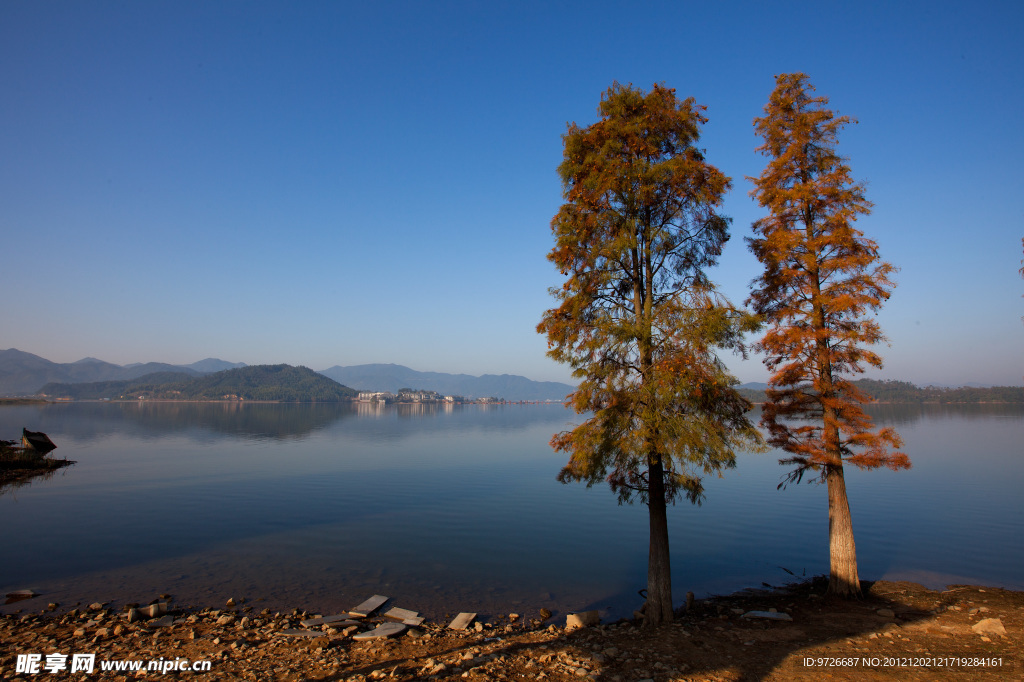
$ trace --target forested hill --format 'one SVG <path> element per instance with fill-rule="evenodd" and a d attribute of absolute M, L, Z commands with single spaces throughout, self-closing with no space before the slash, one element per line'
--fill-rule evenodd
<path fill-rule="evenodd" d="M 222 400 L 240 400 L 295 402 L 336 402 L 350 400 L 357 396 L 357 392 L 305 367 L 296 367 L 282 364 L 247 366 L 193 378 L 183 374 L 167 372 L 152 374 L 128 381 L 113 381 L 75 384 L 53 383 L 46 385 L 37 393 L 51 399 L 67 399 L 84 400 L 95 399 Z"/>
<path fill-rule="evenodd" d="M 1024 403 L 1024 387 L 1005 386 L 976 388 L 972 387 L 952 388 L 928 387 L 919 387 L 909 382 L 889 380 L 883 381 L 868 379 L 861 379 L 853 382 L 875 401 L 881 403 L 924 404 L 929 403 L 951 404 L 958 403 Z M 759 403 L 765 402 L 765 394 L 763 390 L 746 388 L 739 391 L 752 402 Z"/>

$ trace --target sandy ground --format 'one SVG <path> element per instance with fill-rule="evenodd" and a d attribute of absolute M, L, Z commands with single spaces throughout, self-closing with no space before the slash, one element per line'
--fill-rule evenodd
<path fill-rule="evenodd" d="M 914 583 L 879 581 L 870 586 L 863 601 L 836 601 L 823 598 L 824 583 L 819 580 L 769 592 L 747 592 L 699 601 L 670 625 L 644 629 L 638 620 L 566 630 L 564 622 L 541 621 L 540 614 L 505 615 L 461 632 L 447 629 L 447 622 L 427 622 L 389 639 L 357 641 L 351 637 L 389 619 L 381 615 L 364 619 L 357 626 L 319 625 L 315 635 L 300 637 L 284 634 L 285 630 L 307 630 L 299 621 L 318 615 L 298 611 L 277 614 L 246 603 L 201 610 L 177 610 L 171 598 L 166 628 L 143 616 L 129 623 L 124 605 L 49 606 L 43 596 L 21 602 L 22 612 L 0 617 L 0 679 L 30 679 L 363 680 L 605 680 L 612 682 L 687 680 L 931 680 L 1024 679 L 1023 655 L 1024 593 L 974 586 L 951 586 L 945 591 L 928 590 Z M 100 672 L 101 661 L 161 661 L 208 661 L 209 671 Z M 79 653 L 96 654 L 93 673 L 71 672 L 71 656 Z M 39 673 L 17 672 L 17 655 L 40 654 Z M 65 669 L 52 674 L 44 668 L 49 653 L 66 655 Z M 773 610 L 782 620 L 749 617 L 749 612 Z"/>

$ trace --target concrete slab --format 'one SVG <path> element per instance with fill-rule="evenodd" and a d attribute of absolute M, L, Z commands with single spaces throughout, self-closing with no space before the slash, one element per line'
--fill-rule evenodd
<path fill-rule="evenodd" d="M 418 612 L 413 611 L 396 607 L 391 609 L 384 614 L 385 616 L 401 620 L 416 618 L 418 616 Z"/>
<path fill-rule="evenodd" d="M 374 630 L 357 634 L 353 636 L 353 640 L 366 640 L 390 637 L 401 633 L 405 631 L 407 626 L 401 623 L 388 622 L 379 625 Z"/>
<path fill-rule="evenodd" d="M 388 597 L 380 595 L 375 595 L 349 611 L 350 614 L 360 617 L 365 617 L 372 613 L 382 606 L 388 599 Z"/>
<path fill-rule="evenodd" d="M 304 627 L 311 627 L 326 624 L 337 623 L 345 625 L 354 625 L 358 622 L 351 620 L 351 614 L 347 613 L 303 620 L 299 623 Z"/>
<path fill-rule="evenodd" d="M 303 638 L 313 638 L 325 636 L 324 632 L 320 631 L 295 629 L 286 629 L 273 633 L 281 636 Z"/>
<path fill-rule="evenodd" d="M 457 615 L 455 619 L 449 624 L 448 628 L 455 630 L 465 630 L 476 617 L 477 613 L 472 613 L 462 612 Z"/>

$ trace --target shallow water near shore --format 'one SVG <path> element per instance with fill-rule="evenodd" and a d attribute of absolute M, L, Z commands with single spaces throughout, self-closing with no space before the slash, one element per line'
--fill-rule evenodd
<path fill-rule="evenodd" d="M 218 604 L 231 597 L 276 609 L 343 610 L 377 592 L 435 619 L 463 609 L 488 614 L 604 609 L 609 617 L 628 616 L 642 601 L 636 592 L 646 584 L 647 523 L 645 506 L 619 506 L 607 488 L 560 484 L 554 479 L 566 459 L 547 445 L 551 436 L 579 419 L 562 405 L 408 406 L 157 403 L 79 403 L 0 407 L 0 438 L 13 438 L 23 427 L 48 433 L 59 448 L 55 454 L 79 463 L 46 481 L 7 491 L 0 498 L 0 590 L 34 589 L 51 602 L 146 601 L 167 592 L 184 604 Z M 966 582 L 1024 590 L 1024 497 L 1018 493 L 1024 472 L 1024 407 L 992 406 L 874 406 L 876 423 L 897 427 L 915 467 L 906 472 L 848 470 L 848 482 L 861 575 L 865 579 L 914 580 L 932 588 Z M 682 502 L 669 509 L 674 590 L 678 602 L 690 589 L 699 596 L 785 582 L 828 572 L 825 487 L 805 484 L 780 490 L 779 452 L 740 455 L 737 468 L 706 482 L 707 499 L 701 508 Z"/>

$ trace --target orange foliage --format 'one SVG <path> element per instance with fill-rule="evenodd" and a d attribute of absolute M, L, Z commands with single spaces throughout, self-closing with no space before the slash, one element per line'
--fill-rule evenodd
<path fill-rule="evenodd" d="M 866 365 L 882 367 L 882 359 L 868 347 L 885 340 L 878 324 L 871 316 L 890 296 L 895 268 L 879 259 L 877 245 L 854 226 L 859 217 L 869 214 L 872 204 L 864 198 L 864 186 L 852 181 L 849 167 L 835 149 L 839 131 L 852 120 L 826 109 L 828 98 L 810 96 L 814 89 L 802 73 L 780 75 L 763 117 L 755 119 L 755 129 L 765 142 L 757 149 L 770 160 L 751 193 L 770 214 L 753 224 L 754 236 L 747 244 L 765 267 L 748 302 L 770 325 L 757 347 L 766 354 L 765 363 L 772 372 L 761 422 L 770 432 L 770 443 L 792 454 L 785 462 L 797 465 L 788 480 L 797 482 L 809 470 L 820 472 L 823 480 L 829 467 L 841 467 L 843 460 L 862 468 L 910 468 L 909 458 L 898 450 L 902 441 L 892 428 L 872 432 L 872 422 L 860 405 L 869 399 L 844 376 L 863 372 Z M 793 418 L 812 419 L 793 423 Z"/>

